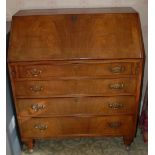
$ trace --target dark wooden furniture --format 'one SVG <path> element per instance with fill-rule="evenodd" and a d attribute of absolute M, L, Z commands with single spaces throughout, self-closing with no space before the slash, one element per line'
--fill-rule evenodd
<path fill-rule="evenodd" d="M 131 8 L 100 8 L 98 9 L 65 9 L 43 10 L 30 10 L 20 11 L 13 16 L 9 50 L 8 61 L 13 93 L 17 115 L 21 137 L 22 141 L 26 143 L 29 149 L 33 149 L 33 140 L 37 139 L 57 137 L 73 137 L 78 136 L 82 137 L 89 136 L 122 136 L 125 144 L 128 145 L 132 142 L 135 135 L 139 105 L 140 91 L 144 58 L 144 51 L 139 17 L 138 13 Z"/>

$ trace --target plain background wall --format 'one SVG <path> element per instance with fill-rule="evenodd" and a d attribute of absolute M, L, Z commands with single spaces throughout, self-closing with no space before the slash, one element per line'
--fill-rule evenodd
<path fill-rule="evenodd" d="M 132 7 L 139 12 L 141 21 L 143 37 L 145 49 L 146 57 L 145 67 L 143 84 L 142 99 L 143 99 L 144 94 L 147 82 L 148 76 L 148 58 L 147 60 L 148 52 L 148 8 L 148 0 L 6 0 L 6 7 L 7 5 L 6 12 L 7 10 L 6 15 L 7 21 L 11 21 L 11 18 L 13 14 L 22 9 L 43 9 L 62 8 L 85 8 L 104 7 Z"/>
<path fill-rule="evenodd" d="M 14 110 L 13 106 L 12 101 L 13 103 L 11 89 L 9 80 L 8 71 L 7 69 L 6 72 L 7 70 L 6 75 L 6 136 L 7 134 L 6 141 L 6 153 L 7 151 L 6 155 L 20 155 L 21 153 L 21 152 L 20 144 L 16 128 L 16 124 L 14 128 L 12 127 L 12 123 L 10 122 L 14 122 L 13 124 L 15 123 L 13 118 L 15 118 L 15 114 L 13 108 Z M 6 25 L 6 51 L 8 51 L 9 36 L 10 26 L 10 22 L 7 22 Z"/>

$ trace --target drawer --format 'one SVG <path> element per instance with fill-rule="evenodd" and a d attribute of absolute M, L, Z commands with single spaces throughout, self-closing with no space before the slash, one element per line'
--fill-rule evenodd
<path fill-rule="evenodd" d="M 104 95 L 121 94 L 134 94 L 136 89 L 136 79 L 134 78 L 122 78 L 118 79 L 88 79 L 68 80 L 62 80 L 42 81 L 16 81 L 15 84 L 16 94 L 19 98 L 21 96 L 34 97 L 40 97 L 59 96 L 74 96 L 72 95 L 94 96 L 98 95 L 100 96 Z"/>
<path fill-rule="evenodd" d="M 22 137 L 38 138 L 49 137 L 66 136 L 87 135 L 116 135 L 114 136 L 121 135 L 125 135 L 130 133 L 128 132 L 131 132 L 133 125 L 133 120 L 132 116 L 122 116 L 124 117 L 118 116 L 108 116 L 106 117 L 65 117 L 45 118 L 35 118 L 25 117 L 20 120 L 21 125 L 20 130 L 21 128 Z"/>
<path fill-rule="evenodd" d="M 85 76 L 89 76 L 93 77 L 94 76 L 113 75 L 128 75 L 132 74 L 132 63 L 119 62 L 111 63 L 92 63 L 94 62 L 88 63 L 75 62 L 72 62 L 68 63 L 57 63 L 49 65 L 34 64 L 18 65 L 17 69 L 18 71 L 18 77 L 21 78 L 38 78 L 57 77 L 70 77 Z"/>
<path fill-rule="evenodd" d="M 31 116 L 36 117 L 47 116 L 52 115 L 50 116 L 61 115 L 104 115 L 125 114 L 133 114 L 135 111 L 135 97 L 133 96 L 118 96 L 114 97 L 89 97 L 69 98 L 61 98 L 41 99 L 17 99 L 18 114 L 21 116 Z"/>

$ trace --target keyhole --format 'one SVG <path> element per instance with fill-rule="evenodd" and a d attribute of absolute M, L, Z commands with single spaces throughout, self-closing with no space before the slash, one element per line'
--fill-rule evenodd
<path fill-rule="evenodd" d="M 74 23 L 77 19 L 77 16 L 75 15 L 74 14 L 71 18 L 71 19 Z"/>

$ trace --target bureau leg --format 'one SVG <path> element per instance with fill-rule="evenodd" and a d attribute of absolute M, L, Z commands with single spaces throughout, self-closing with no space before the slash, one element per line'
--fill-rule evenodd
<path fill-rule="evenodd" d="M 129 150 L 129 147 L 133 141 L 134 138 L 133 137 L 125 136 L 124 135 L 123 139 L 125 146 L 126 144 L 126 149 Z"/>
<path fill-rule="evenodd" d="M 33 139 L 28 139 L 30 140 L 25 140 L 24 142 L 26 145 L 30 153 L 34 152 L 33 151 Z"/>

